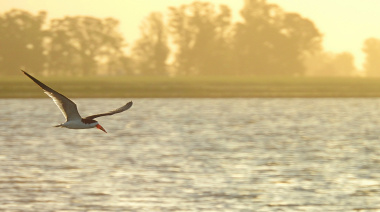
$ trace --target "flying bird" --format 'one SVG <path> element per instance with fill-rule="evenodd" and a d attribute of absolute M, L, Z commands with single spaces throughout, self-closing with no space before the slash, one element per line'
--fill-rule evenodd
<path fill-rule="evenodd" d="M 71 129 L 80 129 L 97 128 L 107 133 L 105 129 L 94 119 L 102 116 L 107 116 L 122 112 L 128 110 L 133 105 L 132 100 L 123 106 L 119 108 L 106 113 L 97 114 L 82 118 L 79 113 L 76 104 L 68 98 L 56 91 L 52 89 L 29 74 L 22 70 L 21 71 L 43 89 L 46 94 L 53 99 L 54 102 L 59 108 L 66 119 L 66 122 L 55 126 L 56 127 L 63 127 Z"/>

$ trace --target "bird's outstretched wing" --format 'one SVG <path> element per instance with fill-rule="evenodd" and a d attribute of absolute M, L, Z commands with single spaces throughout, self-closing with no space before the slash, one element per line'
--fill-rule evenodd
<path fill-rule="evenodd" d="M 77 108 L 76 104 L 69 99 L 63 95 L 52 89 L 35 78 L 27 73 L 25 71 L 21 70 L 24 74 L 34 81 L 37 85 L 39 85 L 49 97 L 51 97 L 62 113 L 66 119 L 66 121 L 81 119 L 81 117 L 77 109 Z"/>
<path fill-rule="evenodd" d="M 86 119 L 94 119 L 98 117 L 112 115 L 118 113 L 120 113 L 127 110 L 132 107 L 133 102 L 131 102 L 133 101 L 129 102 L 123 106 L 119 108 L 109 112 L 100 114 L 92 115 L 85 118 Z"/>

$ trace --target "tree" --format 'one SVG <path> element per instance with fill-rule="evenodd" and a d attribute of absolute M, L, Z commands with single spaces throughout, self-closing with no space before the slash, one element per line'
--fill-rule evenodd
<path fill-rule="evenodd" d="M 380 75 L 380 39 L 374 38 L 369 38 L 365 40 L 364 44 L 363 51 L 366 55 L 366 57 L 364 65 L 364 70 L 367 74 L 369 76 L 375 77 L 379 77 Z"/>
<path fill-rule="evenodd" d="M 153 75 L 163 75 L 167 74 L 167 68 L 166 61 L 168 57 L 169 53 L 168 41 L 166 29 L 164 24 L 163 17 L 161 13 L 156 12 L 150 14 L 143 22 L 140 28 L 141 38 L 137 40 L 132 50 L 133 55 L 137 70 L 140 74 Z"/>
<path fill-rule="evenodd" d="M 42 29 L 45 22 L 46 16 L 46 12 L 39 12 L 37 16 L 25 11 L 14 9 L 0 16 L 0 73 L 12 75 L 15 74 L 19 74 L 19 69 L 21 68 L 29 70 L 30 72 L 39 73 L 43 72 L 44 60 L 45 60 L 43 52 L 43 41 L 45 34 L 44 30 Z"/>
<path fill-rule="evenodd" d="M 354 64 L 354 58 L 352 54 L 347 52 L 338 53 L 338 54 L 322 52 L 323 51 L 308 56 L 305 60 L 306 71 L 305 75 L 312 76 L 317 76 L 340 77 L 348 77 L 356 75 L 356 68 Z"/>
<path fill-rule="evenodd" d="M 66 17 L 62 19 L 55 19 L 51 21 L 50 29 L 49 56 L 49 69 L 61 74 L 76 74 L 83 75 L 96 74 L 100 72 L 99 67 L 107 67 L 112 69 L 104 70 L 102 72 L 118 72 L 117 70 L 124 67 L 118 67 L 118 65 L 122 65 L 124 56 L 122 49 L 124 44 L 124 40 L 120 33 L 116 29 L 119 23 L 117 20 L 111 18 L 101 19 L 83 16 L 77 16 L 75 17 Z"/>
<path fill-rule="evenodd" d="M 303 58 L 306 53 L 310 53 L 320 48 L 321 35 L 317 29 L 311 21 L 295 13 L 286 13 L 279 6 L 272 4 L 267 4 L 265 0 L 245 0 L 245 5 L 241 12 L 244 21 L 236 25 L 235 40 L 235 48 L 237 64 L 241 74 L 270 75 L 299 75 L 304 73 Z"/>
<path fill-rule="evenodd" d="M 219 10 L 216 10 L 213 4 L 205 2 L 195 2 L 188 5 L 183 5 L 179 7 L 170 7 L 169 22 L 169 27 L 175 46 L 176 53 L 175 56 L 175 64 L 177 68 L 177 73 L 186 75 L 191 74 L 219 74 L 228 72 L 230 65 L 228 37 L 228 32 L 231 25 L 231 17 L 229 7 L 222 5 L 219 6 Z"/>
<path fill-rule="evenodd" d="M 356 71 L 356 69 L 354 63 L 354 57 L 351 53 L 345 52 L 343 52 L 336 55 L 333 62 L 333 66 L 336 74 L 336 76 L 354 76 Z"/>

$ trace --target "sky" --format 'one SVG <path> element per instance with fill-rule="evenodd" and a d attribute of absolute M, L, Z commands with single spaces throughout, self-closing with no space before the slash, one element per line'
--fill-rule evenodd
<path fill-rule="evenodd" d="M 355 63 L 360 70 L 364 61 L 364 55 L 362 51 L 363 43 L 365 39 L 372 37 L 380 38 L 380 0 L 267 0 L 267 2 L 277 4 L 288 12 L 296 12 L 313 21 L 323 35 L 323 46 L 325 50 L 333 53 L 348 52 L 352 53 L 355 57 Z M 133 43 L 139 36 L 139 27 L 142 21 L 150 12 L 157 11 L 165 13 L 169 6 L 177 6 L 193 2 L 195 0 L 11 0 L 0 0 L 0 14 L 14 8 L 26 10 L 34 13 L 43 10 L 48 12 L 48 18 L 61 18 L 65 16 L 84 15 L 93 16 L 101 18 L 112 17 L 120 20 L 120 31 L 124 36 L 127 43 Z M 208 0 L 215 4 L 226 4 L 232 9 L 235 21 L 239 19 L 239 11 L 243 6 L 244 0 Z"/>

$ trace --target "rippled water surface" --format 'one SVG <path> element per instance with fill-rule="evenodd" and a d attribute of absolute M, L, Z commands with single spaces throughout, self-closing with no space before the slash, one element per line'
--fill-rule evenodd
<path fill-rule="evenodd" d="M 197 211 L 237 211 L 241 212 L 268 211 L 380 211 L 380 99 L 134 99 L 134 106 L 125 113 L 97 119 L 109 133 L 95 129 L 85 130 L 73 130 L 50 127 L 63 122 L 63 117 L 50 99 L 0 99 L 0 211 Z M 106 111 L 119 107 L 130 99 L 75 99 L 83 116 Z"/>

